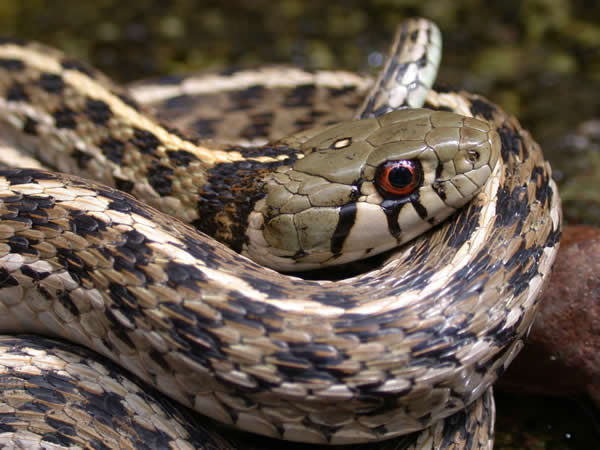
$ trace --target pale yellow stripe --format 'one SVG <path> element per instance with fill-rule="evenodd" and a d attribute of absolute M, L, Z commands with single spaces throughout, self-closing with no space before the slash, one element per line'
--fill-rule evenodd
<path fill-rule="evenodd" d="M 132 126 L 152 132 L 162 142 L 167 146 L 187 151 L 193 154 L 206 164 L 211 165 L 226 162 L 243 161 L 247 159 L 238 152 L 227 152 L 193 144 L 171 133 L 144 115 L 132 108 L 100 84 L 83 73 L 76 70 L 64 69 L 54 57 L 45 55 L 31 48 L 23 47 L 12 44 L 0 45 L 0 57 L 22 60 L 25 64 L 39 71 L 60 75 L 67 84 L 90 97 L 105 102 L 117 116 L 125 118 Z M 265 156 L 251 159 L 263 162 L 277 161 L 277 159 Z"/>

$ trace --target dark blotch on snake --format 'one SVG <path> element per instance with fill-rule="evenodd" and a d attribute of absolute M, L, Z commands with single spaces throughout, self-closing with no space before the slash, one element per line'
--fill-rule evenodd
<path fill-rule="evenodd" d="M 543 205 L 551 202 L 553 192 L 547 175 L 542 167 L 535 167 L 532 171 L 532 178 L 536 183 L 536 188 L 535 195 L 536 199 Z"/>
<path fill-rule="evenodd" d="M 31 385 L 25 387 L 25 391 L 34 398 L 39 401 L 44 402 L 51 404 L 62 404 L 66 402 L 66 400 L 62 393 L 53 387 L 41 385 Z"/>
<path fill-rule="evenodd" d="M 109 120 L 113 115 L 113 114 L 109 106 L 103 101 L 94 99 L 87 97 L 84 112 L 90 120 L 97 125 L 101 125 L 102 126 L 106 125 Z"/>
<path fill-rule="evenodd" d="M 205 366 L 210 366 L 213 360 L 224 360 L 225 356 L 220 349 L 222 344 L 214 337 L 210 333 L 210 328 L 215 326 L 211 320 L 206 326 L 209 330 L 207 333 L 203 329 L 198 327 L 190 327 L 184 322 L 174 319 L 171 321 L 178 326 L 177 331 L 174 329 L 169 330 L 169 336 L 183 349 L 187 350 L 186 356 L 195 361 Z M 196 324 L 200 325 L 202 321 L 197 314 L 194 314 Z M 180 305 L 170 304 L 169 308 L 176 308 Z M 189 310 L 184 310 L 183 312 L 190 314 Z M 184 334 L 183 333 L 189 334 L 189 337 Z"/>
<path fill-rule="evenodd" d="M 40 286 L 37 288 L 40 295 L 45 299 L 52 302 L 53 296 L 44 286 Z"/>
<path fill-rule="evenodd" d="M 7 241 L 7 242 L 11 249 L 11 253 L 19 253 L 24 252 L 31 253 L 31 250 L 29 240 L 23 236 L 13 235 Z"/>
<path fill-rule="evenodd" d="M 216 126 L 222 121 L 218 119 L 199 119 L 192 123 L 190 127 L 191 131 L 195 133 L 201 137 L 214 137 L 217 131 Z"/>
<path fill-rule="evenodd" d="M 236 106 L 232 109 L 233 111 L 240 110 L 245 110 L 250 109 L 263 97 L 265 89 L 264 86 L 259 85 L 255 85 L 247 88 L 243 90 L 235 91 L 230 94 L 231 102 Z"/>
<path fill-rule="evenodd" d="M 99 219 L 95 217 L 82 213 L 81 214 L 73 215 L 69 222 L 70 222 L 72 232 L 81 236 L 85 236 L 91 233 L 95 233 L 100 229 L 106 228 L 106 224 Z"/>
<path fill-rule="evenodd" d="M 76 254 L 74 250 L 67 248 L 57 248 L 56 250 L 58 262 L 67 270 L 76 283 L 80 283 L 82 279 L 90 279 L 90 275 L 86 269 L 84 261 Z"/>
<path fill-rule="evenodd" d="M 24 70 L 25 66 L 23 62 L 21 60 L 17 59 L 4 58 L 0 58 L 0 68 L 9 71 L 14 71 L 16 72 Z"/>
<path fill-rule="evenodd" d="M 37 132 L 37 128 L 38 122 L 34 119 L 26 115 L 23 127 L 23 132 L 29 135 L 30 135 L 34 136 L 38 134 Z"/>
<path fill-rule="evenodd" d="M 51 73 L 42 73 L 37 83 L 43 90 L 49 93 L 54 94 L 61 94 L 65 88 L 65 84 L 61 76 Z"/>
<path fill-rule="evenodd" d="M 56 372 L 51 372 L 43 377 L 48 384 L 54 388 L 66 393 L 75 392 L 77 389 L 77 387 L 73 385 L 73 381 L 68 377 Z"/>
<path fill-rule="evenodd" d="M 544 248 L 533 245 L 529 248 L 524 250 L 523 255 L 518 259 L 519 270 L 515 271 L 508 280 L 509 284 L 514 287 L 515 295 L 520 295 L 525 289 L 529 288 L 530 282 L 537 273 L 539 264 Z"/>
<path fill-rule="evenodd" d="M 121 246 L 110 250 L 113 256 L 114 260 L 114 269 L 119 272 L 126 271 L 133 275 L 136 269 L 137 262 L 136 251 L 132 249 L 125 246 Z M 141 274 L 141 281 L 142 280 L 146 279 L 142 272 L 139 274 L 137 274 L 139 279 Z"/>
<path fill-rule="evenodd" d="M 143 283 L 146 279 L 146 274 L 144 268 L 149 262 L 151 258 L 151 251 L 148 247 L 144 245 L 145 237 L 135 230 L 130 230 L 123 234 L 123 244 L 116 247 L 101 247 L 97 249 L 106 259 L 113 261 L 113 268 L 117 271 L 127 271 L 131 276 L 135 277 Z"/>
<path fill-rule="evenodd" d="M 501 152 L 502 158 L 506 161 L 508 160 L 511 154 L 522 159 L 526 159 L 529 155 L 529 153 L 523 142 L 522 136 L 513 129 L 507 126 L 496 129 L 501 139 Z"/>
<path fill-rule="evenodd" d="M 98 184 L 95 189 L 103 196 L 111 200 L 108 206 L 111 209 L 123 212 L 133 212 L 147 219 L 152 219 L 153 215 L 153 211 L 139 203 L 134 202 L 130 196 L 122 192 Z"/>
<path fill-rule="evenodd" d="M 550 233 L 544 245 L 545 248 L 551 248 L 557 245 L 560 240 L 561 234 L 562 234 L 560 228 L 557 229 Z"/>
<path fill-rule="evenodd" d="M 22 213 L 30 213 L 38 209 L 38 199 L 34 196 L 27 196 L 28 195 L 22 197 L 19 207 L 21 218 L 24 218 L 25 215 Z"/>
<path fill-rule="evenodd" d="M 37 282 L 46 278 L 50 275 L 50 272 L 38 272 L 34 270 L 29 266 L 24 264 L 21 268 L 21 273 L 30 278 L 35 282 Z M 41 285 L 40 288 L 42 288 Z"/>
<path fill-rule="evenodd" d="M 19 284 L 15 278 L 5 269 L 4 268 L 0 268 L 0 288 L 5 287 L 18 286 Z"/>
<path fill-rule="evenodd" d="M 341 88 L 339 88 L 331 87 L 327 89 L 328 95 L 334 98 L 344 96 L 351 93 L 356 90 L 357 90 L 357 86 L 345 86 Z"/>
<path fill-rule="evenodd" d="M 26 184 L 34 182 L 34 178 L 38 180 L 55 180 L 59 178 L 57 174 L 36 169 L 31 169 L 25 168 L 23 169 L 6 169 L 0 170 L 0 176 L 6 177 L 9 182 L 14 185 L 17 184 Z M 4 197 L 2 201 L 6 201 Z"/>
<path fill-rule="evenodd" d="M 448 227 L 445 236 L 448 246 L 454 248 L 458 248 L 463 245 L 466 240 L 469 239 L 472 233 L 477 230 L 478 224 L 478 217 L 482 207 L 472 204 L 466 209 L 462 209 L 456 214 L 447 219 Z"/>
<path fill-rule="evenodd" d="M 72 158 L 76 161 L 77 167 L 81 169 L 85 169 L 88 165 L 89 161 L 93 159 L 92 156 L 77 149 L 75 149 L 71 154 Z"/>
<path fill-rule="evenodd" d="M 528 191 L 527 186 L 516 186 L 511 192 L 508 186 L 504 186 L 498 190 L 497 196 L 496 219 L 498 226 L 509 227 L 516 223 L 515 233 L 520 233 L 523 223 L 523 218 L 528 214 L 530 209 Z"/>
<path fill-rule="evenodd" d="M 290 93 L 286 95 L 282 105 L 284 107 L 311 107 L 314 102 L 314 97 L 316 90 L 315 86 L 311 84 L 304 84 L 306 85 L 301 85 L 293 89 Z"/>
<path fill-rule="evenodd" d="M 290 343 L 290 351 L 292 354 L 301 358 L 305 358 L 311 361 L 314 366 L 328 366 L 326 367 L 334 366 L 344 361 L 343 355 L 338 352 L 334 346 L 328 344 L 314 343 L 302 343 L 301 345 Z"/>
<path fill-rule="evenodd" d="M 179 167 L 188 167 L 189 164 L 194 161 L 198 161 L 198 158 L 193 154 L 185 150 L 168 150 L 166 153 L 169 158 L 175 163 L 174 166 Z"/>
<path fill-rule="evenodd" d="M 56 127 L 58 128 L 75 129 L 77 125 L 75 119 L 76 114 L 73 110 L 68 107 L 63 105 L 64 106 L 60 107 L 53 112 L 53 116 L 55 120 Z"/>
<path fill-rule="evenodd" d="M 148 154 L 152 154 L 161 144 L 161 142 L 152 132 L 138 128 L 134 128 L 134 136 L 130 139 L 131 143 L 139 149 L 141 153 Z"/>
<path fill-rule="evenodd" d="M 30 401 L 32 402 L 27 402 L 19 406 L 19 412 L 26 411 L 36 413 L 45 416 L 47 412 L 52 408 L 40 402 L 34 401 Z M 6 416 L 7 415 L 3 414 L 3 420 L 6 420 Z M 0 431 L 4 431 L 4 430 L 0 425 Z"/>
<path fill-rule="evenodd" d="M 111 161 L 120 164 L 124 153 L 125 145 L 123 142 L 111 136 L 108 136 L 99 142 L 98 146 L 102 151 L 103 154 Z"/>
<path fill-rule="evenodd" d="M 270 127 L 271 127 L 273 118 L 273 113 L 265 113 L 261 114 L 255 114 L 250 117 L 250 124 L 240 132 L 240 136 L 246 139 L 252 139 L 258 137 L 268 136 Z"/>
<path fill-rule="evenodd" d="M 86 408 L 88 414 L 98 420 L 103 424 L 112 427 L 113 425 L 113 417 L 129 417 L 129 413 L 122 404 L 122 398 L 114 392 L 106 391 L 99 395 L 87 390 L 83 389 L 82 392 L 88 401 Z"/>
<path fill-rule="evenodd" d="M 115 177 L 114 179 L 115 185 L 115 187 L 119 190 L 126 192 L 131 192 L 135 185 L 132 181 Z"/>
<path fill-rule="evenodd" d="M 69 436 L 74 436 L 77 434 L 75 429 L 72 424 L 61 420 L 54 417 L 47 416 L 45 419 L 46 423 L 51 427 L 59 431 L 60 435 L 65 434 Z"/>
<path fill-rule="evenodd" d="M 173 261 L 169 261 L 166 268 L 166 272 L 169 279 L 168 283 L 173 286 L 183 285 L 184 286 L 188 285 L 194 286 L 195 282 L 206 282 L 207 278 L 204 273 L 197 268 L 191 265 L 183 264 Z"/>
<path fill-rule="evenodd" d="M 164 196 L 171 194 L 172 190 L 172 182 L 171 177 L 173 174 L 173 169 L 170 167 L 157 164 L 154 160 L 152 166 L 148 170 L 148 177 L 147 175 L 148 182 L 159 195 Z"/>
<path fill-rule="evenodd" d="M 5 96 L 6 100 L 10 102 L 11 101 L 18 102 L 22 101 L 25 102 L 29 101 L 29 97 L 25 91 L 23 84 L 19 82 L 14 82 L 6 91 Z"/>
<path fill-rule="evenodd" d="M 485 119 L 489 120 L 493 120 L 494 114 L 498 112 L 497 109 L 491 103 L 474 98 L 470 99 L 471 105 L 471 111 L 474 116 L 480 115 L 484 117 Z"/>

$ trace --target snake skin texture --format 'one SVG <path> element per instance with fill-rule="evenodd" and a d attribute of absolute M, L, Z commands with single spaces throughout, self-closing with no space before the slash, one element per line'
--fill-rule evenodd
<path fill-rule="evenodd" d="M 5 137 L 39 158 L 52 169 L 92 178 L 96 181 L 34 169 L 0 169 L 0 330 L 4 333 L 33 333 L 37 336 L 4 336 L 0 342 L 3 391 L 1 441 L 10 446 L 89 445 L 104 448 L 150 446 L 178 448 L 277 448 L 273 443 L 240 442 L 234 432 L 225 439 L 201 430 L 190 410 L 177 411 L 168 400 L 150 398 L 153 388 L 221 423 L 270 437 L 311 443 L 340 444 L 396 439 L 376 444 L 377 448 L 492 448 L 494 407 L 490 387 L 522 347 L 555 257 L 561 226 L 560 203 L 550 169 L 537 144 L 518 122 L 489 101 L 465 92 L 429 90 L 424 108 L 479 119 L 498 137 L 498 161 L 473 200 L 430 231 L 398 249 L 374 258 L 370 271 L 336 281 L 303 279 L 269 271 L 194 229 L 205 217 L 195 196 L 212 169 L 224 163 L 241 167 L 289 164 L 298 150 L 292 143 L 307 142 L 314 133 L 310 128 L 267 148 L 266 155 L 238 142 L 216 147 L 171 131 L 102 75 L 54 51 L 17 43 L 0 45 L 0 115 Z M 238 232 L 250 222 L 236 222 L 243 207 L 219 217 L 226 226 L 214 236 L 235 247 Z M 374 86 L 372 79 L 351 78 L 339 89 L 358 94 Z M 61 338 L 98 352 L 102 357 L 39 336 Z M 247 86 L 229 95 L 252 103 Z M 113 362 L 140 378 L 130 381 Z M 248 133 L 249 143 L 255 146 L 258 133 Z M 210 170 L 196 173 L 201 160 Z"/>

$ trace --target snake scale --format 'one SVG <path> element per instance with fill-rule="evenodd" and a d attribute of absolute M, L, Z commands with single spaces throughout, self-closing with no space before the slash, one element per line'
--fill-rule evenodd
<path fill-rule="evenodd" d="M 170 448 L 231 448 L 237 446 L 196 426 L 192 411 L 178 411 L 163 397 L 152 397 L 153 388 L 221 423 L 274 438 L 311 443 L 341 444 L 374 442 L 413 433 L 375 445 L 394 448 L 490 448 L 493 441 L 493 401 L 490 387 L 520 350 L 557 251 L 561 221 L 559 197 L 540 148 L 516 120 L 485 99 L 466 92 L 428 89 L 429 75 L 441 51 L 434 26 L 422 20 L 401 27 L 390 58 L 378 81 L 343 73 L 313 73 L 272 67 L 134 87 L 139 103 L 97 71 L 46 46 L 13 41 L 0 43 L 0 116 L 3 137 L 60 174 L 35 168 L 0 169 L 0 332 L 0 441 L 5 447 Z M 213 115 L 181 125 L 189 132 L 216 138 L 228 117 L 207 98 L 210 91 L 238 102 L 230 116 L 256 106 L 256 98 L 281 96 L 280 107 L 244 116 L 246 145 L 235 142 L 237 131 L 217 142 L 192 138 L 155 120 L 141 101 L 162 105 L 158 113 L 183 123 L 188 102 L 204 103 Z M 287 276 L 264 267 L 295 271 L 345 263 L 379 253 L 371 270 L 334 281 Z M 355 105 L 350 117 L 328 116 L 319 111 L 318 91 Z M 276 125 L 296 109 L 308 111 L 314 126 L 295 118 L 296 134 Z M 257 143 L 271 125 L 285 135 L 264 145 Z M 279 448 L 274 444 L 251 442 L 247 448 Z M 91 349 L 99 354 L 48 337 L 59 338 Z M 433 48 L 420 39 L 433 36 Z"/>

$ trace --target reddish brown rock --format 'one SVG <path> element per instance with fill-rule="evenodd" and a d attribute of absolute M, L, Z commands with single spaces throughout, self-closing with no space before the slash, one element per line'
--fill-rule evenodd
<path fill-rule="evenodd" d="M 565 229 L 561 241 L 561 245 L 550 283 L 544 295 L 540 309 L 525 347 L 500 382 L 500 386 L 524 392 L 561 395 L 587 393 L 600 406 L 600 228 L 581 226 L 572 226 Z"/>

